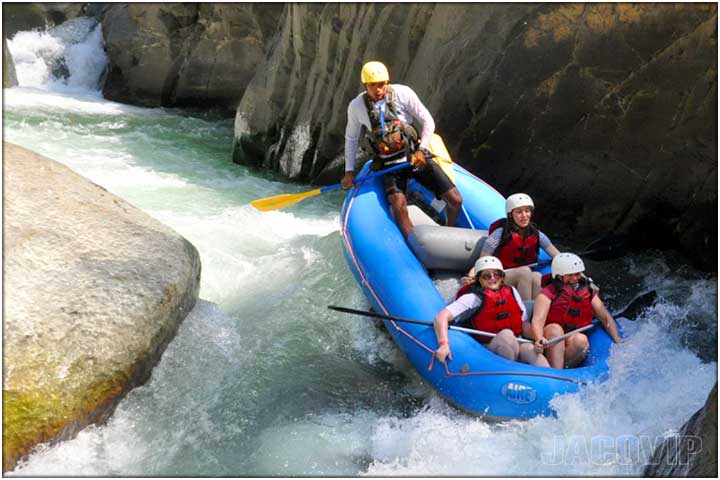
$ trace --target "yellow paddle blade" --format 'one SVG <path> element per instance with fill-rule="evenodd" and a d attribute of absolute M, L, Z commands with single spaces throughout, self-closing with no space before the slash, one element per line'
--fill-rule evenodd
<path fill-rule="evenodd" d="M 261 211 L 270 211 L 284 208 L 299 202 L 307 198 L 317 195 L 321 193 L 321 189 L 316 189 L 307 192 L 295 194 L 282 194 L 255 200 L 251 202 L 252 206 Z"/>
<path fill-rule="evenodd" d="M 429 146 L 429 150 L 435 155 L 434 159 L 450 179 L 450 180 L 454 182 L 453 162 L 448 151 L 447 150 L 442 139 L 438 134 L 434 133 Z"/>

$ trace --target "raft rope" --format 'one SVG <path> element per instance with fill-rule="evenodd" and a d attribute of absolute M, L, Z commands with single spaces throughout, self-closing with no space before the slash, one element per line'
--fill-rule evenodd
<path fill-rule="evenodd" d="M 555 375 L 536 372 L 514 372 L 492 371 L 472 372 L 474 371 L 462 372 L 454 372 L 450 371 L 446 361 L 444 365 L 446 376 L 451 377 L 476 376 L 487 375 L 503 375 L 526 376 L 549 378 L 583 385 L 589 383 L 581 380 Z M 429 347 L 399 326 L 396 322 L 391 321 L 394 327 L 401 333 L 405 335 L 425 350 L 430 353 L 430 361 L 428 367 L 428 371 L 432 370 L 436 357 L 435 350 Z"/>
<path fill-rule="evenodd" d="M 384 315 L 389 315 L 389 311 L 384 306 L 380 299 L 366 278 L 355 255 L 349 235 L 347 233 L 347 220 L 359 189 L 355 189 L 349 203 L 343 220 L 341 233 L 349 252 L 351 258 L 362 280 L 363 285 L 366 287 L 382 310 Z M 572 378 L 549 374 L 533 372 L 509 372 L 495 371 L 475 372 L 471 371 L 465 372 L 454 372 L 450 371 L 446 361 L 444 367 L 446 376 L 451 377 L 477 376 L 486 375 L 504 375 L 527 376 L 549 378 L 584 385 L 589 382 Z M 435 355 L 435 350 L 426 345 L 407 331 L 402 328 L 394 320 L 388 320 L 396 329 L 399 332 L 406 336 L 430 354 L 430 361 L 428 367 L 428 371 L 432 370 L 436 356 Z"/>
<path fill-rule="evenodd" d="M 355 199 L 358 193 L 359 188 L 356 188 L 347 207 L 345 216 L 343 219 L 341 234 L 346 244 L 348 251 L 357 271 L 362 279 L 362 283 L 372 295 L 376 302 L 382 309 L 384 314 L 388 316 L 388 312 L 373 289 L 370 283 L 366 278 L 355 255 L 349 235 L 347 233 L 347 220 Z"/>

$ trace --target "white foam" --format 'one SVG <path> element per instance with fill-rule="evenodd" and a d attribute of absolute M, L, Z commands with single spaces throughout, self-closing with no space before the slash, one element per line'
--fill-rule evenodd
<path fill-rule="evenodd" d="M 153 110 L 140 108 L 104 100 L 99 92 L 85 90 L 80 92 L 49 92 L 40 88 L 30 86 L 26 87 L 21 87 L 4 90 L 4 107 L 18 110 L 31 110 L 41 112 L 45 110 L 60 111 L 67 113 L 97 114 L 122 116 L 131 113 L 140 113 L 147 114 Z M 72 121 L 72 117 L 68 118 Z"/>
<path fill-rule="evenodd" d="M 48 63 L 61 54 L 64 49 L 64 45 L 60 40 L 45 32 L 31 32 L 18 32 L 13 39 L 7 40 L 8 48 L 12 55 L 19 86 L 44 87 L 50 79 L 51 71 Z"/>
<path fill-rule="evenodd" d="M 99 89 L 99 80 L 107 64 L 107 57 L 103 49 L 102 27 L 94 19 L 79 17 L 49 30 L 20 32 L 7 41 L 15 66 L 19 86 L 78 93 L 95 92 Z M 54 70 L 60 65 L 64 65 L 67 70 L 67 78 L 55 77 Z"/>
<path fill-rule="evenodd" d="M 249 474 L 263 476 L 343 476 L 357 469 L 357 459 L 368 455 L 368 438 L 371 432 L 371 425 L 375 422 L 376 416 L 370 412 L 358 411 L 351 415 L 343 414 L 330 414 L 314 416 L 286 424 L 266 429 L 259 434 Z"/>

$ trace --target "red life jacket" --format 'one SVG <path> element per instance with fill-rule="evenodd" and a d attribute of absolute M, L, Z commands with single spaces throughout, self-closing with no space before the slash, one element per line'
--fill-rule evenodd
<path fill-rule="evenodd" d="M 496 333 L 506 328 L 510 328 L 517 337 L 522 331 L 522 311 L 516 300 L 510 287 L 504 285 L 498 290 L 483 289 L 474 284 L 470 284 L 461 288 L 457 296 L 458 298 L 466 293 L 473 293 L 482 298 L 482 306 L 471 320 L 472 328 L 491 333 Z M 483 343 L 489 342 L 492 338 L 480 337 L 477 339 Z"/>
<path fill-rule="evenodd" d="M 579 288 L 576 292 L 571 285 L 562 285 L 562 287 L 555 283 L 543 290 L 545 294 L 554 295 L 546 320 L 546 324 L 556 323 L 562 326 L 565 333 L 590 324 L 593 318 L 593 312 L 591 302 L 593 296 L 593 292 L 586 283 L 581 283 Z M 559 287 L 561 289 L 558 294 Z"/>
<path fill-rule="evenodd" d="M 503 228 L 503 231 L 500 242 L 493 255 L 499 258 L 505 268 L 512 268 L 531 264 L 537 261 L 539 250 L 539 235 L 537 227 L 532 223 L 528 226 L 529 232 L 525 238 L 521 233 L 508 228 L 507 223 L 508 218 L 501 218 L 492 223 L 489 228 L 488 235 L 489 235 L 498 228 Z"/>

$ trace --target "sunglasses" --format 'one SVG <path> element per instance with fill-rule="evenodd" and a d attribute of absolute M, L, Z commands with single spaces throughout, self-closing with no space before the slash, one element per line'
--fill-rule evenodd
<path fill-rule="evenodd" d="M 501 272 L 485 272 L 487 273 L 481 273 L 480 278 L 484 280 L 489 280 L 493 278 L 503 278 L 505 273 Z"/>

